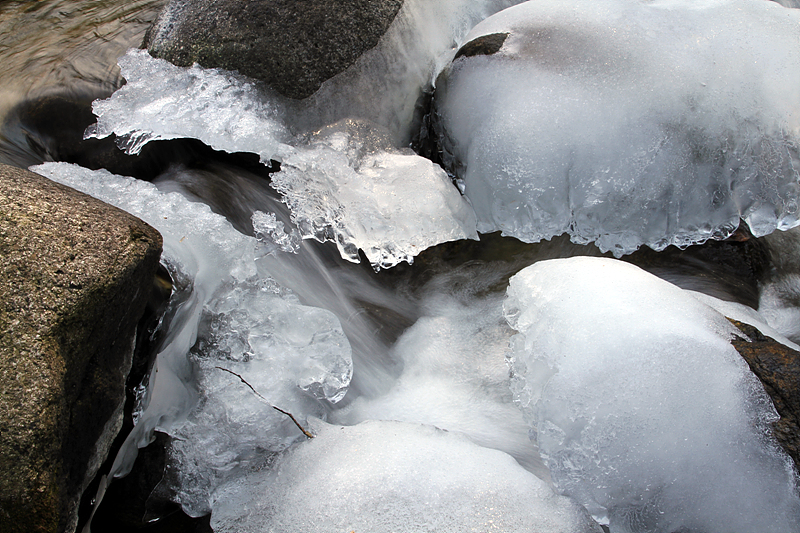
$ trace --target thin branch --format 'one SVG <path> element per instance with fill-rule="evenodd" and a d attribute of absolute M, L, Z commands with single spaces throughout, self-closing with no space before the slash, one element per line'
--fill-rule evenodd
<path fill-rule="evenodd" d="M 263 396 L 259 392 L 254 389 L 252 385 L 245 380 L 241 375 L 223 367 L 216 366 L 216 368 L 229 373 L 239 378 L 243 383 L 249 387 L 252 392 L 271 406 L 275 410 L 289 417 L 305 436 L 310 439 L 315 436 L 302 427 L 292 414 L 273 405 Z"/>
<path fill-rule="evenodd" d="M 272 408 L 281 413 L 290 417 L 297 427 L 303 432 L 305 436 L 309 438 L 309 439 L 314 438 L 314 435 L 302 427 L 292 414 L 277 407 L 273 405 Z"/>

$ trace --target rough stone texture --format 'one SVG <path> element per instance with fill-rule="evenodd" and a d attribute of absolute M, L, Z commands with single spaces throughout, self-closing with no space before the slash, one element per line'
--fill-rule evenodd
<path fill-rule="evenodd" d="M 280 93 L 291 98 L 302 99 L 314 93 L 324 81 L 346 69 L 363 53 L 376 45 L 391 23 L 402 5 L 402 0 L 251 0 L 171 0 L 145 37 L 144 45 L 154 57 L 166 59 L 179 66 L 189 66 L 196 62 L 205 67 L 222 67 L 264 81 Z"/>
<path fill-rule="evenodd" d="M 453 61 L 461 57 L 470 57 L 478 55 L 492 55 L 498 52 L 502 47 L 509 34 L 506 32 L 504 33 L 497 33 L 481 36 L 462 45 L 454 57 Z"/>
<path fill-rule="evenodd" d="M 762 382 L 766 391 L 770 396 L 780 417 L 773 425 L 773 433 L 776 439 L 792 458 L 798 471 L 800 471 L 800 353 L 764 335 L 752 326 L 731 320 L 750 340 L 734 339 L 731 343 L 747 362 L 751 369 Z"/>
<path fill-rule="evenodd" d="M 136 325 L 144 309 L 161 252 L 161 238 L 156 230 L 125 212 L 35 174 L 7 166 L 0 166 L 0 532 L 71 532 L 75 527 L 78 501 L 83 490 L 103 458 L 119 426 Z"/>

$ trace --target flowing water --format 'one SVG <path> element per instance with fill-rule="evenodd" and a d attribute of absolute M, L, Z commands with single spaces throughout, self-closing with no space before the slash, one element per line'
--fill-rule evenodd
<path fill-rule="evenodd" d="M 134 470 L 140 450 L 157 437 L 167 456 L 140 498 L 153 527 L 171 528 L 164 502 L 175 502 L 192 518 L 209 514 L 214 531 L 380 531 L 415 524 L 414 530 L 457 531 L 472 527 L 522 532 L 544 523 L 547 531 L 600 531 L 583 507 L 553 491 L 571 495 L 613 531 L 723 531 L 740 525 L 748 531 L 789 531 L 800 524 L 792 467 L 786 456 L 759 436 L 774 415 L 763 391 L 725 346 L 730 330 L 722 316 L 749 317 L 798 341 L 796 238 L 792 233 L 757 240 L 747 235 L 686 250 L 640 251 L 624 258 L 687 291 L 623 270 L 621 288 L 593 289 L 604 261 L 518 273 L 530 265 L 550 259 L 603 255 L 595 246 L 573 244 L 564 236 L 530 245 L 496 233 L 477 236 L 475 215 L 443 170 L 406 148 L 420 122 L 414 107 L 475 24 L 515 2 L 495 0 L 408 1 L 381 44 L 303 103 L 290 102 L 235 74 L 199 68 L 179 69 L 134 50 L 163 2 L 7 2 L 0 5 L 0 162 L 28 167 L 70 185 L 138 215 L 164 235 L 163 262 L 174 288 L 151 370 L 136 387 L 135 424 L 109 468 L 108 479 Z M 83 164 L 106 160 L 61 148 L 93 122 L 90 143 L 114 134 L 130 155 L 157 162 L 136 168 L 149 182 L 120 176 L 129 163 Z M 676 410 L 720 402 L 712 424 L 702 416 L 674 417 Z M 272 406 L 288 412 L 318 435 L 308 442 L 296 425 Z M 128 84 L 89 113 L 89 101 L 108 97 L 122 85 L 118 57 Z M 528 308 L 549 309 L 552 316 L 525 323 Z M 73 112 L 67 125 L 31 116 Z M 707 361 L 674 363 L 700 346 Z M 773 493 L 774 501 L 753 505 L 753 493 Z M 636 315 L 661 316 L 658 328 Z M 577 361 L 575 374 L 560 358 Z"/>

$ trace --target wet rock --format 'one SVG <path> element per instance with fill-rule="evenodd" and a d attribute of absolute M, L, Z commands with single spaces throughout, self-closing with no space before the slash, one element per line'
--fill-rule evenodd
<path fill-rule="evenodd" d="M 146 36 L 144 45 L 153 56 L 165 59 L 179 66 L 189 66 L 196 62 L 202 66 L 237 70 L 242 74 L 264 81 L 284 96 L 301 99 L 313 94 L 323 82 L 347 68 L 363 53 L 376 45 L 391 23 L 402 5 L 402 0 L 342 0 L 335 2 L 316 0 L 172 0 L 164 9 Z"/>
<path fill-rule="evenodd" d="M 697 291 L 727 301 L 736 302 L 759 310 L 759 288 L 765 277 L 770 265 L 770 259 L 764 239 L 749 238 L 738 240 L 731 238 L 723 241 L 710 240 L 703 244 L 680 249 L 672 245 L 659 253 L 645 246 L 623 259 L 651 273 L 684 289 Z M 743 223 L 739 230 L 746 231 Z"/>
<path fill-rule="evenodd" d="M 0 165 L 0 532 L 25 531 L 74 531 L 79 498 L 102 461 L 121 424 L 125 382 L 130 367 L 136 325 L 145 308 L 161 252 L 161 238 L 156 230 L 129 214 L 35 174 Z"/>
<path fill-rule="evenodd" d="M 750 341 L 744 338 L 734 339 L 731 343 L 747 362 L 753 372 L 762 382 L 766 391 L 770 396 L 780 417 L 773 425 L 773 435 L 794 461 L 796 467 L 800 472 L 800 353 L 764 335 L 754 326 L 731 320 Z"/>

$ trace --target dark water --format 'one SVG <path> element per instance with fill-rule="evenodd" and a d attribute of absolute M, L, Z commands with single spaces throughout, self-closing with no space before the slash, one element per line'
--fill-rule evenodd
<path fill-rule="evenodd" d="M 0 162 L 23 167 L 49 160 L 67 160 L 75 157 L 75 151 L 91 149 L 92 145 L 80 146 L 83 130 L 93 119 L 90 108 L 92 99 L 107 97 L 124 82 L 115 60 L 129 48 L 140 46 L 146 31 L 165 2 L 161 0 L 110 1 L 106 0 L 91 0 L 79 1 L 54 0 L 50 1 L 0 1 L 0 125 Z"/>

